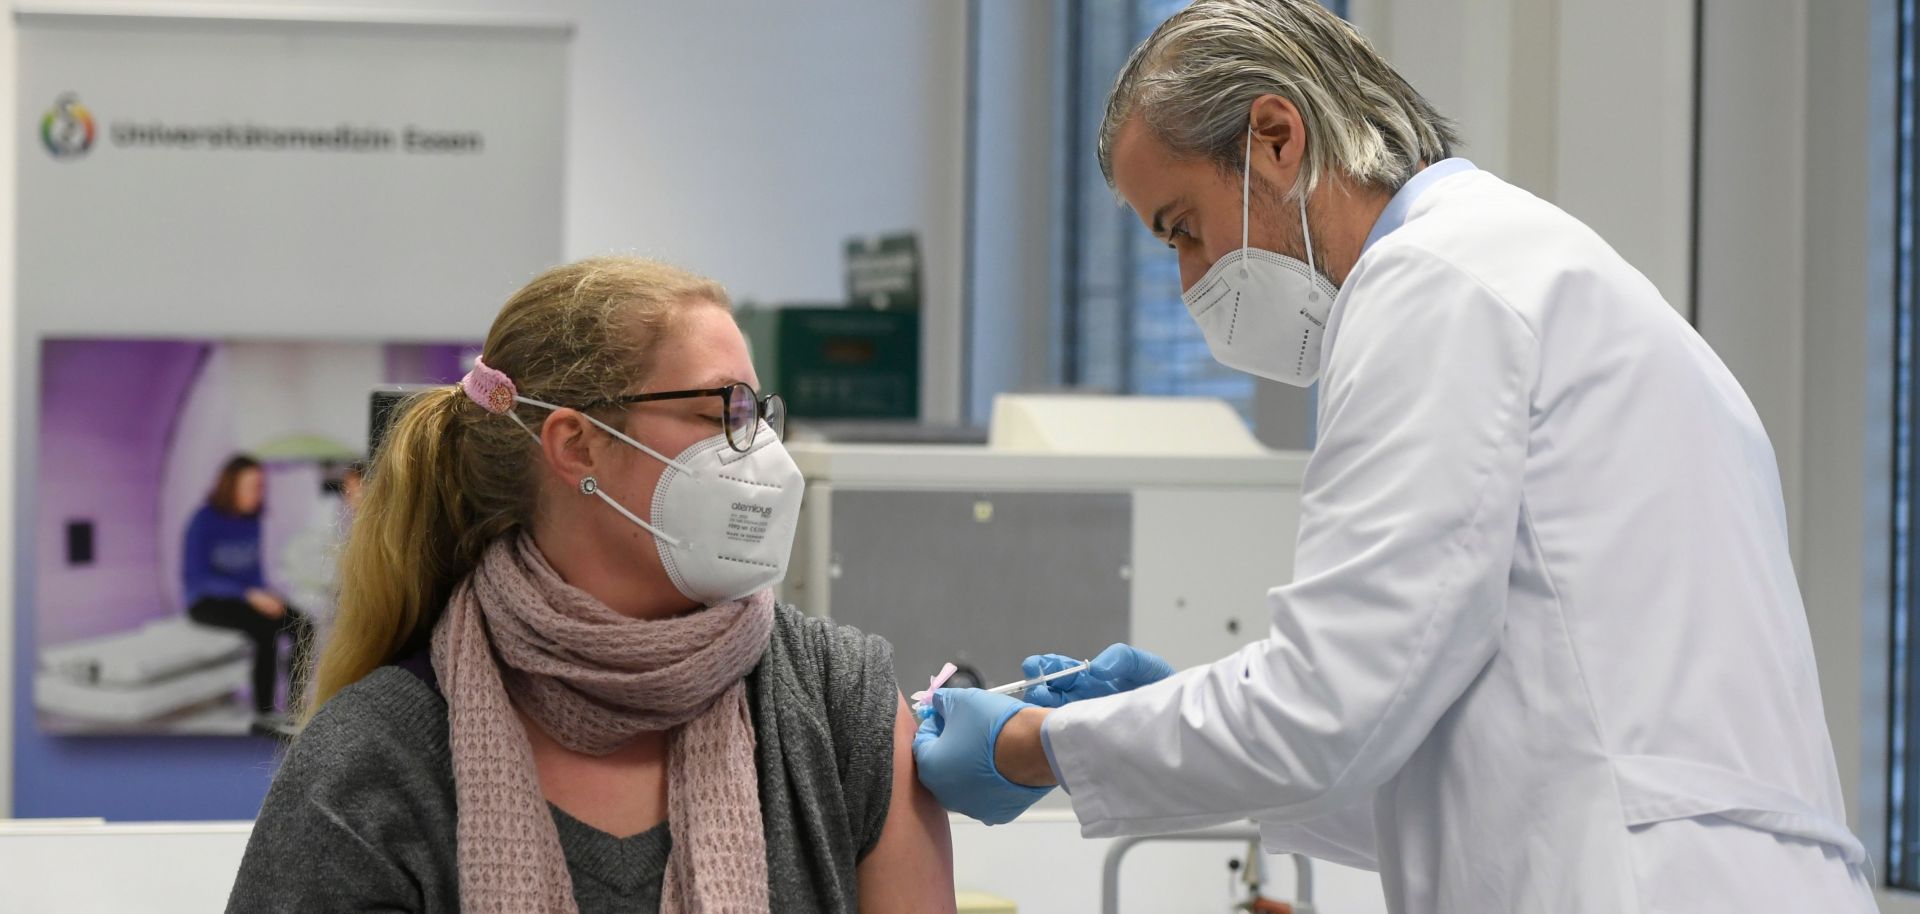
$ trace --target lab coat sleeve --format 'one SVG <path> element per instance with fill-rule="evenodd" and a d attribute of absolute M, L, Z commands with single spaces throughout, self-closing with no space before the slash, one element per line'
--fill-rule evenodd
<path fill-rule="evenodd" d="M 1298 822 L 1259 822 L 1263 848 L 1271 854 L 1302 854 L 1333 863 L 1370 871 L 1379 871 L 1373 800 L 1369 798 L 1332 814 Z"/>
<path fill-rule="evenodd" d="M 1126 694 L 1070 705 L 1051 714 L 1046 725 L 1056 760 L 1088 837 L 1174 831 L 1251 818 L 1267 823 L 1304 822 L 1352 808 L 1392 777 L 1492 656 L 1504 616 L 1507 585 L 1521 508 L 1521 484 L 1538 359 L 1537 339 L 1521 315 L 1474 277 L 1436 255 L 1403 242 L 1375 250 L 1354 272 L 1328 331 L 1319 442 L 1305 474 L 1294 581 L 1270 591 L 1271 635 L 1215 663 Z"/>

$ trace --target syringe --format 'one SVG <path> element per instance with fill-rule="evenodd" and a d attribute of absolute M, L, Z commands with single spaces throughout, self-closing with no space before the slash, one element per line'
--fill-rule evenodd
<path fill-rule="evenodd" d="M 1005 695 L 1015 695 L 1023 693 L 1034 686 L 1088 670 L 1091 662 L 1082 662 L 1074 666 L 1037 677 L 1006 684 L 984 690 L 991 693 Z M 938 689 L 953 672 L 951 663 L 947 669 L 943 669 L 942 674 L 933 678 L 928 691 L 915 693 L 915 702 L 913 709 L 917 717 L 924 719 L 931 710 L 930 703 L 932 692 Z"/>
<path fill-rule="evenodd" d="M 1013 695 L 1022 693 L 1034 686 L 1088 670 L 1091 662 L 1082 662 L 1074 666 L 1041 676 L 988 689 L 986 691 L 997 694 L 1008 695 Z"/>

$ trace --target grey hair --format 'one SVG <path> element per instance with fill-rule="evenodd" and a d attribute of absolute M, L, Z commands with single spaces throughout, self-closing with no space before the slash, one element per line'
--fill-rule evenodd
<path fill-rule="evenodd" d="M 1362 184 L 1397 191 L 1421 166 L 1447 158 L 1459 141 L 1453 125 L 1381 58 L 1358 32 L 1315 0 L 1200 0 L 1166 20 L 1132 53 L 1109 97 L 1098 140 L 1099 164 L 1110 188 L 1113 184 L 1112 147 L 1117 132 L 1134 115 L 1178 156 L 1205 156 L 1225 168 L 1240 168 L 1254 100 L 1269 93 L 1286 98 L 1298 109 L 1306 129 L 1306 150 L 1294 193 L 1311 193 L 1332 168 Z"/>

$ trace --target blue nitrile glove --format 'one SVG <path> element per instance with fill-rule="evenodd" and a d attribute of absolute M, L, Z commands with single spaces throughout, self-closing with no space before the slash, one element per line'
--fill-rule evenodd
<path fill-rule="evenodd" d="M 936 691 L 930 699 L 932 711 L 918 728 L 913 745 L 919 779 L 945 808 L 993 825 L 1008 823 L 1052 790 L 1013 784 L 998 771 L 995 762 L 995 744 L 1006 721 L 1028 705 L 1017 699 L 977 689 L 942 689 Z"/>
<path fill-rule="evenodd" d="M 1125 644 L 1113 644 L 1093 659 L 1087 671 L 1059 678 L 1029 689 L 1024 696 L 1026 703 L 1044 707 L 1058 707 L 1068 703 L 1125 692 L 1164 679 L 1175 672 L 1166 661 L 1151 653 Z M 1057 654 L 1029 656 L 1023 663 L 1023 675 L 1029 679 L 1077 666 L 1080 661 Z"/>

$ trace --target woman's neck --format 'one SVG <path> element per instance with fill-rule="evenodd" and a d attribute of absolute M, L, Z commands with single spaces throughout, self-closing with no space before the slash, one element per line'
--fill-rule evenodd
<path fill-rule="evenodd" d="M 534 542 L 548 562 L 564 581 L 592 596 L 620 615 L 637 619 L 658 619 L 672 617 L 699 608 L 699 604 L 687 598 L 675 588 L 656 558 L 642 563 L 622 556 L 622 552 L 631 554 L 639 544 L 628 542 L 610 544 L 577 526 L 535 523 L 532 533 Z"/>

